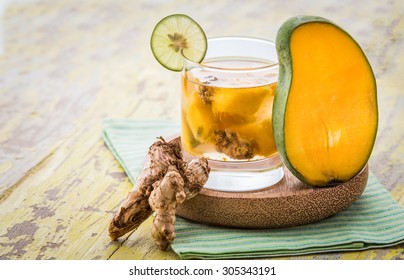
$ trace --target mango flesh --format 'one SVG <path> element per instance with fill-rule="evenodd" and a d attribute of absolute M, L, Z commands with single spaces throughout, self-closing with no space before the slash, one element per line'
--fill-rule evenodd
<path fill-rule="evenodd" d="M 248 124 L 231 127 L 229 129 L 237 133 L 242 137 L 247 140 L 251 143 L 254 149 L 254 154 L 262 156 L 268 157 L 276 153 L 276 148 L 272 132 L 272 122 L 271 118 L 268 119 Z"/>
<path fill-rule="evenodd" d="M 376 88 L 375 79 L 371 68 L 363 52 L 356 42 L 344 31 L 337 26 L 324 19 L 306 17 L 293 19 L 278 34 L 277 40 L 284 40 L 278 44 L 278 53 L 281 65 L 277 93 L 275 98 L 274 113 L 277 119 L 274 124 L 277 145 L 285 163 L 298 178 L 311 185 L 323 186 L 346 181 L 358 174 L 367 162 L 373 147 L 376 135 L 378 122 Z M 289 38 L 279 38 L 283 36 L 289 36 Z M 289 47 L 285 51 L 285 43 Z M 285 52 L 289 50 L 289 56 Z"/>
<path fill-rule="evenodd" d="M 207 140 L 213 136 L 214 122 L 213 115 L 210 106 L 204 104 L 196 92 L 192 92 L 190 95 L 189 100 L 187 111 L 185 115 L 188 126 L 191 131 L 194 138 L 198 141 L 202 142 Z"/>
<path fill-rule="evenodd" d="M 198 145 L 198 141 L 195 138 L 189 126 L 184 113 L 182 113 L 182 124 L 181 122 L 182 128 L 181 139 L 182 143 L 188 151 L 193 149 L 194 147 Z"/>
<path fill-rule="evenodd" d="M 220 90 L 216 90 L 212 104 L 212 110 L 214 114 L 224 114 L 222 113 L 245 116 L 247 118 L 248 118 L 257 112 L 260 106 L 264 99 L 268 94 L 268 88 L 262 87 L 250 88 L 220 88 Z"/>

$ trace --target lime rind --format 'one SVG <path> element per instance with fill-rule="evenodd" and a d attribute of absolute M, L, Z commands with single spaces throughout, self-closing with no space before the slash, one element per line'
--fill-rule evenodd
<path fill-rule="evenodd" d="M 186 15 L 180 14 L 174 14 L 164 18 L 157 24 L 152 33 L 150 42 L 152 51 L 154 56 L 159 63 L 166 68 L 173 71 L 182 71 L 184 64 L 184 57 L 190 60 L 198 63 L 202 61 L 206 53 L 207 45 L 207 41 L 206 36 L 202 28 L 193 19 Z M 173 36 L 176 33 L 186 39 L 186 46 L 180 49 L 173 47 L 173 40 L 168 36 Z"/>

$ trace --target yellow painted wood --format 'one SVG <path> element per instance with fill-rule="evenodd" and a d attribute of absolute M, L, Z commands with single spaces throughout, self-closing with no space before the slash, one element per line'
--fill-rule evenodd
<path fill-rule="evenodd" d="M 110 242 L 107 232 L 108 223 L 132 186 L 120 167 L 102 141 L 102 118 L 143 118 L 179 119 L 180 87 L 179 74 L 165 70 L 154 59 L 149 48 L 150 33 L 157 21 L 168 14 L 181 12 L 188 14 L 200 23 L 210 37 L 224 35 L 244 35 L 274 39 L 278 28 L 285 19 L 298 14 L 315 14 L 331 19 L 349 31 L 363 47 L 372 65 L 378 84 L 380 117 L 378 138 L 370 162 L 370 167 L 400 205 L 404 206 L 404 182 L 402 172 L 404 164 L 404 115 L 403 100 L 404 76 L 403 1 L 397 0 L 386 4 L 381 1 L 371 1 L 365 5 L 353 0 L 341 6 L 338 0 L 300 4 L 284 5 L 283 1 L 248 1 L 242 5 L 233 5 L 231 0 L 217 1 L 192 1 L 180 0 L 168 2 L 95 0 L 83 1 L 75 0 L 47 1 L 13 1 L 3 7 L 0 60 L 0 259 L 179 259 L 172 251 L 162 252 L 158 250 L 150 236 L 151 219 L 147 220 L 138 230 L 118 241 Z M 404 259 L 404 244 L 389 248 L 357 252 L 320 254 L 288 258 L 297 259 Z"/>

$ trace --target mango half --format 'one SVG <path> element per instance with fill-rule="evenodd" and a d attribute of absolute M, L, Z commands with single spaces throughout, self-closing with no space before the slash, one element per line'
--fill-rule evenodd
<path fill-rule="evenodd" d="M 276 146 L 284 163 L 297 178 L 310 185 L 325 186 L 347 181 L 359 173 L 367 163 L 374 145 L 378 124 L 377 90 L 375 78 L 371 67 L 362 49 L 348 33 L 327 19 L 311 16 L 299 16 L 287 20 L 279 29 L 276 40 L 276 47 L 280 66 L 278 82 L 273 107 L 273 129 Z"/>

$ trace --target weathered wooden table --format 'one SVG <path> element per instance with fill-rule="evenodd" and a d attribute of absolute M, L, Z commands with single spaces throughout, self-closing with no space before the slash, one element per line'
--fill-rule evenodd
<path fill-rule="evenodd" d="M 179 74 L 167 71 L 155 61 L 149 48 L 150 34 L 157 21 L 170 13 L 186 13 L 200 23 L 209 37 L 224 35 L 243 35 L 275 39 L 277 30 L 284 20 L 298 14 L 319 15 L 333 20 L 353 35 L 361 45 L 368 56 L 377 78 L 380 116 L 378 137 L 370 162 L 370 169 L 386 187 L 397 202 L 404 207 L 404 78 L 404 4 L 402 0 L 361 2 L 337 0 L 314 3 L 275 1 L 167 1 L 92 1 L 67 0 L 63 1 L 20 1 L 1 6 L 0 71 L 0 259 L 178 259 L 172 251 L 159 252 L 150 236 L 150 219 L 129 237 L 118 242 L 110 242 L 107 232 L 107 224 L 132 185 L 101 139 L 102 128 L 101 123 L 104 118 L 159 119 L 179 119 Z M 358 252 L 323 254 L 295 257 L 307 259 L 404 259 L 404 244 L 390 248 Z"/>

